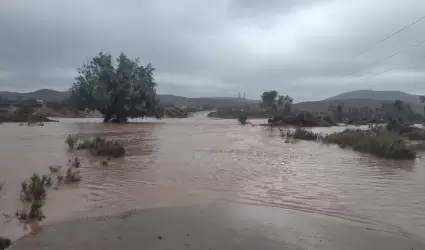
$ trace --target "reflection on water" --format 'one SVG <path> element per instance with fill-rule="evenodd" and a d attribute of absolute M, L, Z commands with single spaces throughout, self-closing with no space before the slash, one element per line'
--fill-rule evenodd
<path fill-rule="evenodd" d="M 407 232 L 425 237 L 425 201 L 422 194 L 425 189 L 425 174 L 424 163 L 421 158 L 414 161 L 396 161 L 382 159 L 336 147 L 301 141 L 294 144 L 286 144 L 276 131 L 271 131 L 263 127 L 240 126 L 233 120 L 221 120 L 209 119 L 203 116 L 184 119 L 151 121 L 126 125 L 102 124 L 95 120 L 64 119 L 59 123 L 47 124 L 43 127 L 20 127 L 16 124 L 0 124 L 0 181 L 5 180 L 0 207 L 1 212 L 14 212 L 19 206 L 18 195 L 21 181 L 35 172 L 48 172 L 47 166 L 53 164 L 65 164 L 68 159 L 76 155 L 82 159 L 83 182 L 63 187 L 58 190 L 49 190 L 47 202 L 44 211 L 47 216 L 46 223 L 82 216 L 116 212 L 136 208 L 183 205 L 214 199 L 287 208 L 316 213 L 320 213 L 361 222 L 367 227 L 377 227 L 383 230 L 399 233 Z M 94 158 L 84 152 L 68 153 L 64 140 L 68 134 L 95 136 L 99 135 L 118 140 L 124 143 L 127 151 L 126 157 L 112 160 L 108 166 L 101 166 L 99 158 Z M 14 220 L 2 224 L 0 233 L 16 236 L 22 233 Z M 343 129 L 338 127 L 314 129 L 326 133 Z"/>

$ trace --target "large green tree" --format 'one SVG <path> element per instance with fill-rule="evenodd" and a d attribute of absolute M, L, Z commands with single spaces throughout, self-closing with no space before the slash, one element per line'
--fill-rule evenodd
<path fill-rule="evenodd" d="M 103 114 L 104 118 L 104 122 L 125 122 L 128 118 L 145 117 L 152 117 L 161 118 L 163 115 L 163 110 L 156 93 L 156 85 L 153 75 L 155 69 L 149 64 L 145 66 L 139 65 L 139 59 L 132 60 L 128 58 L 122 52 L 114 64 L 111 54 L 100 53 L 87 64 L 78 69 L 79 76 L 75 78 L 76 81 L 70 90 L 72 101 L 81 109 L 97 110 Z"/>

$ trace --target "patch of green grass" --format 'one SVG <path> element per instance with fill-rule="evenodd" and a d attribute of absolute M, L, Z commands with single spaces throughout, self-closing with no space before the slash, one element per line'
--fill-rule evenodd
<path fill-rule="evenodd" d="M 411 145 L 407 143 L 396 133 L 381 129 L 374 132 L 370 130 L 359 130 L 347 129 L 342 132 L 334 133 L 324 137 L 322 141 L 325 143 L 329 143 L 336 144 L 342 147 L 350 147 L 356 151 L 369 153 L 381 157 L 397 159 L 413 159 L 416 157 L 416 153 Z"/>

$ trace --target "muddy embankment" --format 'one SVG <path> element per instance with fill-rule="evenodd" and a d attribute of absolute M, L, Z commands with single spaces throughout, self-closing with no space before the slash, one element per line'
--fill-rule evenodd
<path fill-rule="evenodd" d="M 82 219 L 45 227 L 38 235 L 29 235 L 16 242 L 10 249 L 14 250 L 35 249 L 77 249 L 82 250 L 103 249 L 107 250 L 143 248 L 147 250 L 170 249 L 284 249 L 293 250 L 297 249 L 356 250 L 367 250 L 384 249 L 389 250 L 412 249 L 425 249 L 425 244 L 409 235 L 403 235 L 380 231 L 370 228 L 365 228 L 360 224 L 328 217 L 272 208 L 221 203 L 216 203 L 192 207 L 178 207 L 158 208 L 126 213 L 113 217 L 101 217 L 89 219 Z"/>

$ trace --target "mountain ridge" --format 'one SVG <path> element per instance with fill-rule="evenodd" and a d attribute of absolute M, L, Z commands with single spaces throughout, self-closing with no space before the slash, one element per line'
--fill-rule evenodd
<path fill-rule="evenodd" d="M 0 97 L 13 100 L 26 99 L 44 100 L 47 101 L 60 101 L 68 97 L 70 92 L 66 91 L 59 91 L 48 89 L 40 89 L 35 91 L 25 93 L 6 91 L 0 91 Z"/>
<path fill-rule="evenodd" d="M 399 91 L 386 91 L 364 90 L 355 90 L 357 91 L 345 92 L 340 94 L 323 100 L 302 102 L 293 104 L 294 109 L 321 112 L 327 112 L 331 105 L 335 106 L 341 104 L 347 107 L 362 107 L 367 106 L 373 109 L 378 108 L 384 103 L 392 102 L 396 100 L 400 100 L 411 105 L 414 111 L 418 113 L 423 113 L 423 108 L 424 104 L 420 104 L 419 95 L 414 95 Z M 174 105 L 178 107 L 187 106 L 191 107 L 208 106 L 213 108 L 228 107 L 258 107 L 260 100 L 252 100 L 240 98 L 222 97 L 186 97 L 167 94 L 160 94 L 159 97 L 162 103 Z M 32 99 L 50 101 L 61 101 L 69 96 L 69 92 L 65 91 L 57 91 L 49 89 L 41 89 L 36 91 L 25 93 L 12 92 L 4 91 L 0 91 L 0 97 L 16 100 L 20 98 L 25 99 Z"/>
<path fill-rule="evenodd" d="M 186 106 L 197 107 L 202 105 L 206 106 L 221 107 L 240 106 L 253 104 L 257 105 L 260 101 L 256 100 L 250 100 L 241 98 L 223 97 L 198 97 L 196 98 L 179 96 L 168 94 L 160 94 L 158 95 L 162 103 L 168 104 L 172 104 L 179 107 Z M 0 91 L 0 97 L 12 100 L 20 100 L 31 99 L 49 101 L 61 101 L 65 99 L 69 96 L 69 91 L 59 91 L 48 89 L 40 89 L 32 92 L 24 93 L 5 91 Z"/>

